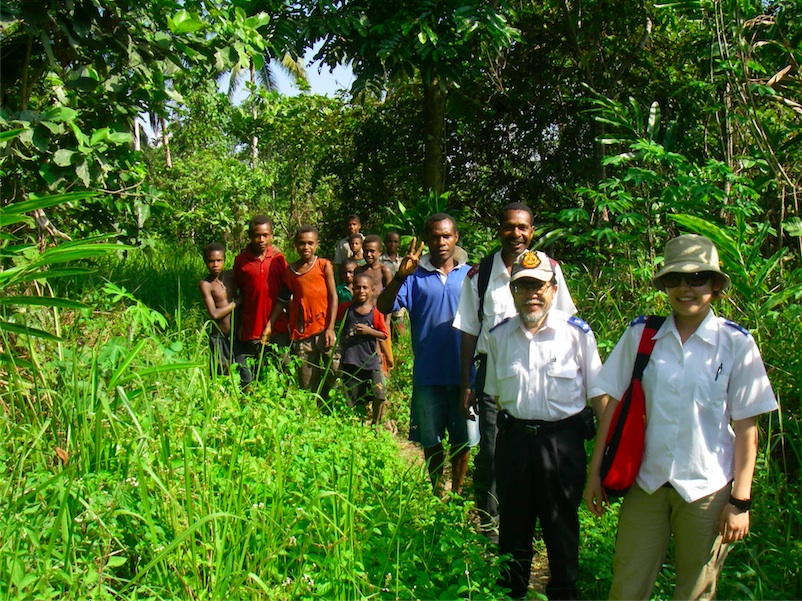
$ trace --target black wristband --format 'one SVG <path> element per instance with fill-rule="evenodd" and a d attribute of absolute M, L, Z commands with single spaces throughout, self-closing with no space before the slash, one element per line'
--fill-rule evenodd
<path fill-rule="evenodd" d="M 396 273 L 393 278 L 395 281 L 401 284 L 403 284 L 406 278 L 407 277 L 399 277 L 399 275 L 400 274 Z"/>
<path fill-rule="evenodd" d="M 730 495 L 729 499 L 729 503 L 741 511 L 749 511 L 751 507 L 752 501 L 751 499 L 744 500 L 738 499 Z"/>

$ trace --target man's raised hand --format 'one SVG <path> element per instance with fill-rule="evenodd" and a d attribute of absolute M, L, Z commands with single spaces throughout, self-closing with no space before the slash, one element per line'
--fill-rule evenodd
<path fill-rule="evenodd" d="M 397 274 L 399 277 L 404 278 L 413 273 L 417 267 L 421 255 L 424 247 L 423 241 L 422 240 L 416 249 L 417 238 L 413 237 L 411 241 L 407 255 L 402 260 L 398 269 Z"/>

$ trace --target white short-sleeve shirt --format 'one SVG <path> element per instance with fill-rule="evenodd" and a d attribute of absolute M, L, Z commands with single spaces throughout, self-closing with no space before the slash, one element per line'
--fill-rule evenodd
<path fill-rule="evenodd" d="M 558 309 L 551 309 L 542 327 L 534 335 L 527 330 L 517 315 L 490 331 L 485 392 L 497 398 L 500 409 L 506 409 L 513 417 L 529 420 L 559 421 L 577 414 L 584 408 L 595 378 L 602 366 L 598 353 L 595 336 L 585 322 Z"/>
<path fill-rule="evenodd" d="M 488 353 L 488 331 L 506 319 L 518 315 L 510 287 L 511 277 L 499 251 L 493 257 L 491 272 L 483 307 L 483 318 L 481 324 L 478 317 L 479 301 L 478 281 L 479 277 L 477 267 L 470 271 L 463 284 L 458 305 L 452 325 L 461 331 L 478 337 L 476 353 Z M 574 315 L 577 311 L 566 284 L 559 263 L 554 270 L 558 289 L 553 301 L 552 307 Z"/>
<path fill-rule="evenodd" d="M 692 502 L 722 489 L 734 476 L 734 433 L 729 421 L 752 417 L 777 409 L 777 403 L 753 337 L 740 327 L 716 316 L 712 310 L 683 346 L 672 315 L 655 334 L 656 343 L 642 379 L 646 402 L 647 424 L 644 456 L 636 482 L 650 495 L 668 481 L 686 501 Z M 643 320 L 635 320 L 620 339 L 595 382 L 592 394 L 606 393 L 619 400 L 629 385 L 638 345 L 644 328 Z"/>

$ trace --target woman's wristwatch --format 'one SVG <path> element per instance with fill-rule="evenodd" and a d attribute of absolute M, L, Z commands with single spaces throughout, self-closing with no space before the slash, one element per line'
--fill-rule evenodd
<path fill-rule="evenodd" d="M 741 500 L 743 499 L 738 499 L 730 495 L 729 499 L 729 503 L 741 511 L 749 511 L 751 507 L 752 501 L 751 499 Z"/>

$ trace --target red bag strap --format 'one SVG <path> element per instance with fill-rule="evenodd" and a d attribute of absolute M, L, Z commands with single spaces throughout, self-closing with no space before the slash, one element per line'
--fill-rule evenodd
<path fill-rule="evenodd" d="M 638 350 L 634 364 L 632 380 L 641 379 L 644 371 L 648 363 L 656 342 L 654 338 L 657 332 L 666 320 L 666 316 L 656 316 L 652 315 L 647 317 L 644 330 L 640 339 Z"/>

